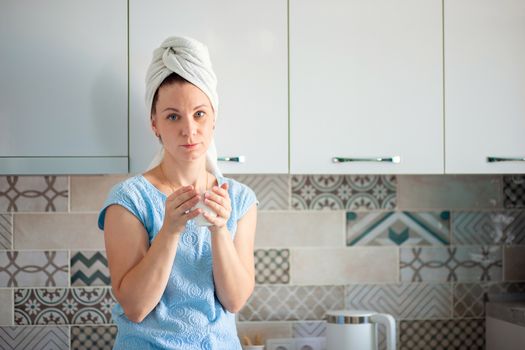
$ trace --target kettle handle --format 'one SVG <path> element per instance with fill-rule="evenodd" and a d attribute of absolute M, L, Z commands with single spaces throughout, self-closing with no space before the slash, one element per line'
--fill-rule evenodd
<path fill-rule="evenodd" d="M 386 326 L 386 336 L 387 350 L 396 350 L 396 325 L 395 320 L 392 315 L 386 314 L 378 314 L 380 313 L 369 316 L 372 323 L 380 323 Z"/>

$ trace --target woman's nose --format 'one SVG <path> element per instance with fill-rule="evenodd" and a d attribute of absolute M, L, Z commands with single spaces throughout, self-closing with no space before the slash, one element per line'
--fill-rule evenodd
<path fill-rule="evenodd" d="M 188 119 L 184 124 L 182 130 L 184 135 L 195 135 L 197 131 L 197 123 L 191 119 Z"/>

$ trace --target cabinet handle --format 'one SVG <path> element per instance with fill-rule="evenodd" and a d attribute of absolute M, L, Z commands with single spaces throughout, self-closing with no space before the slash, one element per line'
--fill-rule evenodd
<path fill-rule="evenodd" d="M 487 157 L 487 162 L 493 162 L 510 161 L 525 161 L 525 157 Z"/>
<path fill-rule="evenodd" d="M 349 162 L 362 161 L 383 162 L 400 163 L 400 156 L 394 156 L 392 157 L 385 157 L 365 158 L 349 158 L 337 157 L 333 157 L 332 160 L 335 163 Z"/>
<path fill-rule="evenodd" d="M 232 157 L 218 157 L 218 161 L 224 161 L 233 162 L 244 163 L 245 161 L 245 156 L 236 156 Z"/>

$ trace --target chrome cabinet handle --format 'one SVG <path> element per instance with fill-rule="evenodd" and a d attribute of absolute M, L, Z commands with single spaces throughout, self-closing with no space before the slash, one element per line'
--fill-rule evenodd
<path fill-rule="evenodd" d="M 245 156 L 236 156 L 232 157 L 218 157 L 218 161 L 224 161 L 233 162 L 244 163 L 245 161 Z"/>
<path fill-rule="evenodd" d="M 511 161 L 525 161 L 525 157 L 487 157 L 487 162 L 494 162 Z"/>
<path fill-rule="evenodd" d="M 383 162 L 400 163 L 401 159 L 400 160 L 400 156 L 394 156 L 392 157 L 385 157 L 365 158 L 351 158 L 337 157 L 333 157 L 332 160 L 334 163 L 351 162 L 362 161 Z"/>

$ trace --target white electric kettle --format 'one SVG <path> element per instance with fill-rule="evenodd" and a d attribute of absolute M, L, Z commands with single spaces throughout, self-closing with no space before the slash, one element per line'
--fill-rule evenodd
<path fill-rule="evenodd" d="M 396 331 L 395 320 L 391 315 L 378 313 L 372 311 L 360 310 L 331 310 L 326 312 L 327 329 L 326 336 L 327 345 L 326 350 L 378 350 L 377 331 L 377 322 L 386 325 L 386 336 L 387 350 L 396 350 Z"/>

